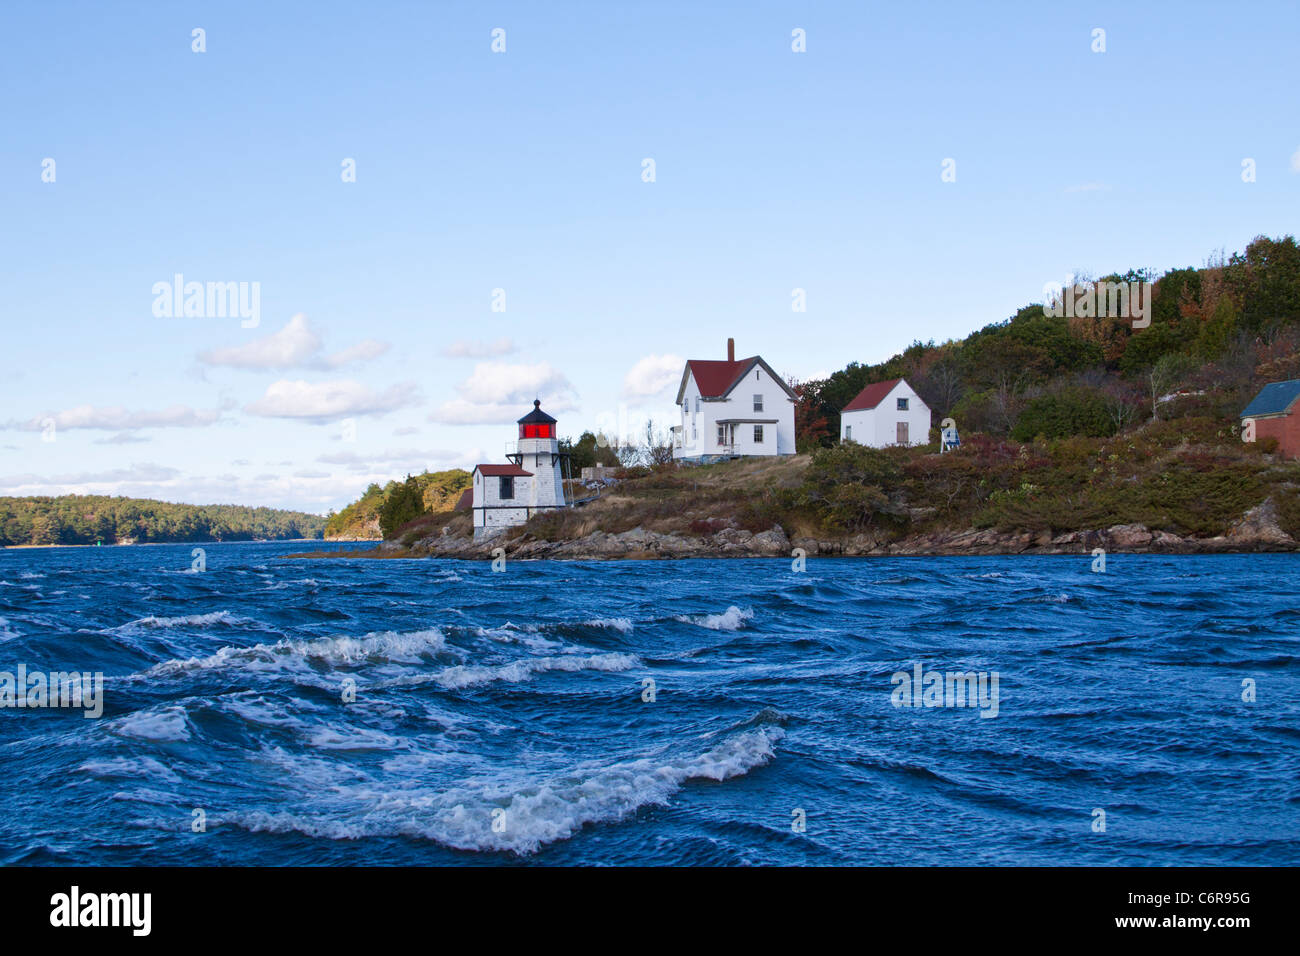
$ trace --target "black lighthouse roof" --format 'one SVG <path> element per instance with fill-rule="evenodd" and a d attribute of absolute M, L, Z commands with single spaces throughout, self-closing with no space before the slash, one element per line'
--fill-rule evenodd
<path fill-rule="evenodd" d="M 518 420 L 518 424 L 554 424 L 558 421 L 544 412 L 540 410 L 540 399 L 534 401 L 534 409 L 522 418 Z"/>

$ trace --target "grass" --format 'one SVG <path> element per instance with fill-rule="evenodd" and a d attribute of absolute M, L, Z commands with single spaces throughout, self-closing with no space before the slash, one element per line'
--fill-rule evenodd
<path fill-rule="evenodd" d="M 506 533 L 509 540 L 573 541 L 598 532 L 617 534 L 635 529 L 701 539 L 733 528 L 758 533 L 779 524 L 788 535 L 835 542 L 863 532 L 882 540 L 971 529 L 1062 534 L 1134 523 L 1186 537 L 1220 536 L 1247 511 L 1272 496 L 1283 529 L 1300 539 L 1300 462 L 1281 462 L 1264 444 L 1243 444 L 1230 423 L 1202 414 L 1171 421 L 1150 422 L 1109 438 L 1074 437 L 1049 441 L 1019 442 L 972 433 L 961 449 L 941 456 L 934 447 L 871 449 L 850 445 L 812 455 L 736 460 L 701 466 L 667 466 L 622 481 L 582 507 L 542 512 Z M 471 517 L 463 511 L 424 515 L 399 529 L 393 539 L 408 548 L 423 538 L 472 534 Z"/>

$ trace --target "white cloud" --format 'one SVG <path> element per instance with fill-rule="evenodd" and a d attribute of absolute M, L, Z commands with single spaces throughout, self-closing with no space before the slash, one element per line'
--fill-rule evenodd
<path fill-rule="evenodd" d="M 320 423 L 352 416 L 379 415 L 418 403 L 418 393 L 413 383 L 399 383 L 379 393 L 359 382 L 350 380 L 316 383 L 299 380 L 280 380 L 270 385 L 262 398 L 246 406 L 244 410 L 250 414 L 265 417 L 305 420 Z"/>
<path fill-rule="evenodd" d="M 491 342 L 486 342 L 466 340 L 458 340 L 442 350 L 442 354 L 446 357 L 455 358 L 486 358 L 503 356 L 516 352 L 516 346 L 510 338 L 504 337 Z"/>
<path fill-rule="evenodd" d="M 623 386 L 624 396 L 630 399 L 642 399 L 657 396 L 670 388 L 679 384 L 685 364 L 685 360 L 674 354 L 657 355 L 651 354 L 640 359 L 626 374 Z"/>
<path fill-rule="evenodd" d="M 515 421 L 525 413 L 536 397 L 542 399 L 544 410 L 552 414 L 575 409 L 573 388 L 563 373 L 546 363 L 528 365 L 487 362 L 476 365 L 472 374 L 457 386 L 460 397 L 444 403 L 428 417 L 430 421 L 446 424 L 501 424 Z"/>
<path fill-rule="evenodd" d="M 1290 170 L 1295 173 L 1300 173 L 1300 147 L 1290 156 Z"/>
<path fill-rule="evenodd" d="M 107 438 L 95 439 L 93 443 L 100 444 L 117 444 L 146 443 L 151 440 L 131 432 L 121 432 Z"/>
<path fill-rule="evenodd" d="M 238 346 L 201 352 L 197 358 L 206 364 L 249 369 L 269 369 L 294 367 L 304 364 L 321 350 L 322 343 L 319 337 L 311 328 L 306 316 L 300 313 L 293 316 L 285 327 L 274 333 Z"/>
<path fill-rule="evenodd" d="M 431 461 L 450 461 L 462 456 L 461 452 L 439 449 L 428 450 L 414 449 L 389 449 L 384 451 L 368 454 L 362 454 L 354 452 L 334 452 L 318 456 L 317 461 L 328 464 L 377 466 L 385 464 Z"/>
<path fill-rule="evenodd" d="M 357 344 L 321 359 L 319 364 L 325 368 L 336 369 L 349 364 L 368 361 L 386 353 L 390 349 L 390 344 L 374 339 L 365 339 Z"/>
<path fill-rule="evenodd" d="M 106 471 L 69 473 L 43 476 L 32 473 L 0 475 L 0 493 L 11 495 L 92 493 L 119 487 L 126 483 L 155 483 L 171 481 L 181 475 L 177 469 L 152 463 L 137 463 L 125 468 L 119 468 Z"/>
<path fill-rule="evenodd" d="M 209 426 L 220 418 L 220 410 L 197 410 L 188 406 L 175 405 L 159 410 L 144 410 L 132 411 L 120 406 L 104 407 L 82 405 L 60 411 L 47 413 L 25 421 L 12 421 L 2 424 L 0 428 L 33 431 L 45 430 L 47 420 L 53 420 L 56 431 L 77 429 L 106 430 L 125 433 L 144 428 L 180 427 L 184 428 Z M 115 441 L 126 441 L 121 435 Z"/>
<path fill-rule="evenodd" d="M 349 364 L 371 360 L 385 353 L 390 348 L 389 344 L 375 339 L 367 339 L 333 354 L 322 356 L 323 343 L 318 333 L 313 330 L 306 315 L 298 312 L 279 331 L 239 346 L 202 351 L 198 356 L 199 361 L 207 365 L 247 369 L 280 370 L 303 368 L 336 369 Z"/>

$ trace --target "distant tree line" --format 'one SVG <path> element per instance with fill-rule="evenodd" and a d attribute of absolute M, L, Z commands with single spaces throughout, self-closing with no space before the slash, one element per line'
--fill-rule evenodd
<path fill-rule="evenodd" d="M 57 496 L 0 497 L 0 545 L 107 544 L 158 542 L 227 541 L 321 538 L 326 520 L 318 515 L 259 507 L 228 505 L 193 505 L 124 497 L 71 495 Z"/>

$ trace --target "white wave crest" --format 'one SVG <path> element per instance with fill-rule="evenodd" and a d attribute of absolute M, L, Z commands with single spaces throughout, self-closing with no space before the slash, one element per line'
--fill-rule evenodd
<path fill-rule="evenodd" d="M 192 671 L 227 668 L 274 669 L 284 665 L 316 661 L 335 666 L 353 665 L 374 658 L 392 662 L 417 663 L 425 657 L 448 649 L 443 635 L 437 628 L 413 632 L 389 632 L 371 633 L 359 638 L 344 636 L 319 638 L 306 641 L 281 641 L 274 644 L 259 644 L 247 647 L 223 647 L 207 657 L 167 661 L 153 666 L 141 676 L 146 677 L 168 676 Z"/>
<path fill-rule="evenodd" d="M 725 630 L 732 631 L 742 629 L 747 621 L 751 620 L 754 616 L 752 609 L 742 609 L 733 605 L 721 614 L 714 614 L 699 616 L 677 616 L 677 620 L 713 630 Z"/>
<path fill-rule="evenodd" d="M 236 626 L 245 623 L 246 619 L 238 617 L 227 611 L 218 611 L 208 613 L 174 617 L 162 617 L 150 616 L 132 621 L 111 630 L 116 631 L 134 627 L 159 628 L 203 627 L 221 624 Z"/>
<path fill-rule="evenodd" d="M 143 740 L 158 742 L 177 742 L 189 740 L 191 736 L 185 709 L 180 706 L 170 706 L 155 710 L 140 711 L 115 720 L 110 724 L 110 728 L 117 734 Z"/>
<path fill-rule="evenodd" d="M 169 782 L 177 782 L 182 778 L 167 766 L 149 756 L 142 756 L 132 758 L 119 757 L 99 760 L 90 760 L 82 764 L 78 769 L 99 778 L 136 777 Z"/>
<path fill-rule="evenodd" d="M 343 840 L 397 835 L 430 840 L 460 850 L 510 852 L 522 855 L 537 852 L 543 845 L 568 838 L 587 825 L 619 820 L 648 805 L 663 805 L 689 781 L 699 779 L 722 781 L 740 776 L 771 760 L 784 731 L 770 726 L 730 736 L 702 754 L 672 758 L 645 758 L 603 766 L 582 765 L 563 775 L 537 782 L 504 780 L 481 789 L 463 786 L 442 790 L 416 789 L 377 794 L 369 786 L 350 791 L 353 799 L 361 798 L 361 804 L 344 813 L 338 806 L 320 814 L 241 812 L 222 820 L 256 832 L 299 832 L 315 837 Z"/>
<path fill-rule="evenodd" d="M 584 622 L 587 626 L 612 629 L 624 634 L 629 633 L 634 629 L 634 624 L 629 618 L 602 618 L 600 619 L 595 619 Z"/>
<path fill-rule="evenodd" d="M 574 655 L 528 658 L 497 666 L 480 665 L 474 666 L 460 665 L 449 667 L 435 673 L 397 679 L 396 684 L 435 683 L 447 689 L 459 689 L 499 682 L 517 682 L 528 681 L 536 674 L 552 671 L 575 672 L 589 670 L 615 672 L 630 669 L 640 662 L 634 655 L 619 653 L 585 655 Z"/>

